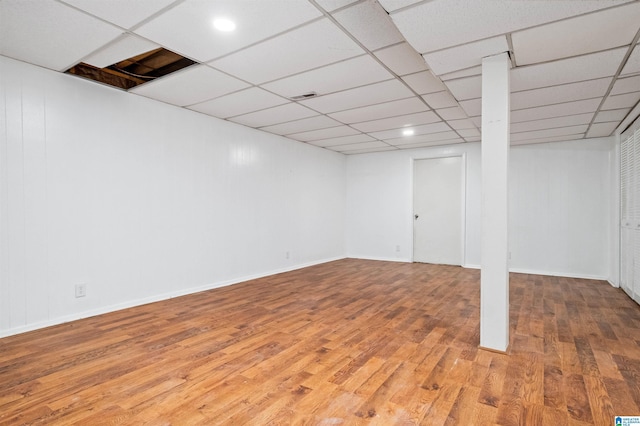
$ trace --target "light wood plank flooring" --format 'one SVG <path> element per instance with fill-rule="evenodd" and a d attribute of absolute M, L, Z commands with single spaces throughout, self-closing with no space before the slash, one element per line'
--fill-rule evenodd
<path fill-rule="evenodd" d="M 322 425 L 352 424 L 501 425 L 612 425 L 614 415 L 640 415 L 640 307 L 606 282 L 516 274 L 511 275 L 511 347 L 508 355 L 479 350 L 479 271 L 454 267 L 347 259 L 201 293 L 90 318 L 0 340 L 0 424 L 120 424 L 124 425 L 297 424 Z"/>

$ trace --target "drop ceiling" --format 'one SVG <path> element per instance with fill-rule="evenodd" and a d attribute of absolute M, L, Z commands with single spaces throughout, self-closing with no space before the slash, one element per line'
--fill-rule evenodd
<path fill-rule="evenodd" d="M 640 0 L 527 0 L 176 0 L 0 0 L 0 54 L 60 72 L 84 62 L 101 68 L 153 49 L 163 48 L 195 61 L 194 65 L 127 90 L 133 95 L 142 96 L 345 154 L 383 151 L 480 141 L 481 119 L 481 58 L 509 51 L 512 59 L 511 84 L 511 140 L 513 145 L 608 136 L 635 112 L 640 99 Z M 212 29 L 213 18 L 221 16 L 232 18 L 238 26 L 234 32 L 222 33 Z M 291 99 L 315 91 L 317 97 Z M 402 135 L 407 126 L 414 130 L 411 136 Z"/>

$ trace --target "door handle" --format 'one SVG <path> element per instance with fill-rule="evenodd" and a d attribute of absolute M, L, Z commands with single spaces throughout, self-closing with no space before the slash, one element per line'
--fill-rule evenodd
<path fill-rule="evenodd" d="M 419 216 L 420 215 L 416 214 L 414 215 L 415 219 L 416 220 L 417 220 Z"/>

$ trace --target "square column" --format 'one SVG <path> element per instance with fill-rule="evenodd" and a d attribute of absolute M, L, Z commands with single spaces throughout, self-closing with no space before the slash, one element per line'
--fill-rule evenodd
<path fill-rule="evenodd" d="M 508 173 L 510 134 L 510 61 L 509 56 L 507 52 L 482 59 L 482 133 L 481 137 L 482 191 L 481 296 L 480 327 L 480 347 L 502 352 L 507 350 L 509 343 L 509 283 L 508 260 Z"/>

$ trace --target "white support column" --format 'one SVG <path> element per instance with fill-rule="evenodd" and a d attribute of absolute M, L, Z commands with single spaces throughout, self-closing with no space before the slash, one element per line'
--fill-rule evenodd
<path fill-rule="evenodd" d="M 482 233 L 480 347 L 500 351 L 506 351 L 509 344 L 509 285 L 508 262 L 508 179 L 510 116 L 510 60 L 507 52 L 482 59 L 482 132 L 481 141 L 482 163 Z"/>

